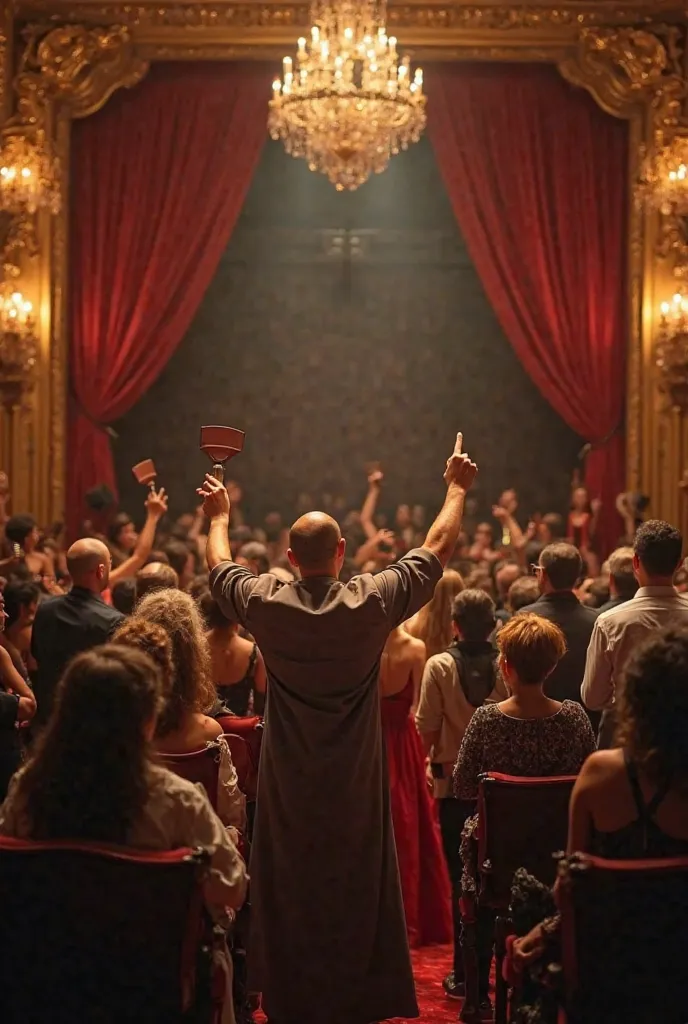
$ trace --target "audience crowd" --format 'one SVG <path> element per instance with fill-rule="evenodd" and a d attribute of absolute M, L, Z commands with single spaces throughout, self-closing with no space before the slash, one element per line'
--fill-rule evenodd
<path fill-rule="evenodd" d="M 621 859 L 688 855 L 688 583 L 679 531 L 668 523 L 642 519 L 642 502 L 632 495 L 619 495 L 619 546 L 611 553 L 599 549 L 596 530 L 601 505 L 575 479 L 569 510 L 523 516 L 516 491 L 506 488 L 483 519 L 469 494 L 465 501 L 461 531 L 429 601 L 411 615 L 391 618 L 379 668 L 379 697 L 408 945 L 454 942 L 444 986 L 449 999 L 466 995 L 460 895 L 479 883 L 476 860 L 477 802 L 481 776 L 488 771 L 523 777 L 578 776 L 571 800 L 568 850 Z M 150 491 L 140 520 L 116 508 L 105 487 L 91 491 L 83 535 L 67 548 L 62 523 L 40 527 L 29 513 L 12 507 L 9 480 L 0 473 L 0 801 L 0 833 L 36 840 L 81 840 L 146 849 L 205 848 L 211 861 L 204 894 L 209 915 L 229 935 L 247 894 L 248 876 L 244 858 L 253 819 L 226 738 L 229 721 L 270 719 L 270 660 L 211 580 L 206 561 L 209 525 L 203 506 L 172 521 L 164 489 Z M 347 587 L 359 574 L 376 576 L 427 545 L 426 509 L 405 504 L 384 515 L 384 474 L 374 467 L 359 511 L 324 497 L 324 511 L 336 519 L 346 544 L 338 579 Z M 275 511 L 253 526 L 245 520 L 241 487 L 230 482 L 231 516 L 228 526 L 233 563 L 286 587 L 301 578 L 289 529 Z M 514 943 L 514 967 L 530 979 L 523 1020 L 556 1020 L 556 999 L 537 985 L 544 967 L 558 958 L 556 895 L 540 886 L 538 898 L 549 914 Z M 176 757 L 207 748 L 216 752 L 218 786 L 212 796 L 169 768 Z M 489 1020 L 494 921 L 486 911 L 478 918 L 479 1016 Z M 224 1021 L 249 1018 L 257 996 L 239 999 L 226 999 Z"/>

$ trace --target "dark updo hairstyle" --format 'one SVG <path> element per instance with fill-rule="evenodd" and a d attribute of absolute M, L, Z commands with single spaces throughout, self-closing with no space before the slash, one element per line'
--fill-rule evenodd
<path fill-rule="evenodd" d="M 236 620 L 226 614 L 223 610 L 219 603 L 213 596 L 208 588 L 198 597 L 197 602 L 202 615 L 209 629 L 221 629 L 236 625 Z"/>
<path fill-rule="evenodd" d="M 617 743 L 624 748 L 630 760 L 638 765 L 655 784 L 669 783 L 688 789 L 688 628 L 667 628 L 654 635 L 635 651 L 627 665 L 617 699 Z"/>
<path fill-rule="evenodd" d="M 158 714 L 162 704 L 160 672 L 154 662 L 142 652 L 110 643 L 78 655 L 67 668 L 58 686 L 55 705 L 47 726 L 36 742 L 34 753 L 26 768 L 18 775 L 10 796 L 18 813 L 27 820 L 29 837 L 35 840 L 80 840 L 126 845 L 130 830 L 148 800 L 151 764 L 145 728 Z"/>

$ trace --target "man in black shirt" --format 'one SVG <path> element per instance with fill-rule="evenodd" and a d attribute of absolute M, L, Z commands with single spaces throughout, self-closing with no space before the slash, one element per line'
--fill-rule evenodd
<path fill-rule="evenodd" d="M 106 545 L 96 539 L 84 538 L 72 545 L 67 554 L 68 570 L 74 584 L 68 594 L 49 598 L 39 605 L 33 625 L 31 651 L 37 666 L 33 680 L 38 706 L 36 721 L 40 726 L 46 722 L 52 708 L 57 685 L 65 667 L 76 654 L 107 642 L 124 616 L 104 602 L 101 596 L 108 585 L 111 565 L 110 553 Z"/>

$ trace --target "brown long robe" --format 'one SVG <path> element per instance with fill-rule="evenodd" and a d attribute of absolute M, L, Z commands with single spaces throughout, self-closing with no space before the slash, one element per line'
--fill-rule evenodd
<path fill-rule="evenodd" d="M 264 657 L 268 676 L 266 727 L 261 756 L 256 819 L 250 867 L 252 918 L 249 964 L 250 988 L 263 993 L 263 1009 L 277 1024 L 367 1024 L 393 1017 L 418 1017 L 392 827 L 386 765 L 381 734 L 378 677 L 380 657 L 389 632 L 429 601 L 443 570 L 438 559 L 429 551 L 417 548 L 384 572 L 359 576 L 346 585 L 323 576 L 285 585 L 270 574 L 257 577 L 233 563 L 223 563 L 211 573 L 211 590 L 227 613 L 251 630 Z"/>

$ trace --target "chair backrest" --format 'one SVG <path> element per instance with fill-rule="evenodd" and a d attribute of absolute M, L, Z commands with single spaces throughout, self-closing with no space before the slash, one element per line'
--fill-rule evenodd
<path fill-rule="evenodd" d="M 257 785 L 257 767 L 252 756 L 249 744 L 242 736 L 230 733 L 226 733 L 224 737 L 230 749 L 233 764 L 237 772 L 239 788 L 249 800 L 255 800 Z"/>
<path fill-rule="evenodd" d="M 213 809 L 217 810 L 218 798 L 218 784 L 220 761 L 220 749 L 218 744 L 214 742 L 199 750 L 182 754 L 159 754 L 159 759 L 164 766 L 178 775 L 195 784 L 199 783 L 203 785 Z"/>
<path fill-rule="evenodd" d="M 508 908 L 514 872 L 521 866 L 543 883 L 550 884 L 554 881 L 556 870 L 555 854 L 565 850 L 567 841 L 569 800 L 576 776 L 563 776 L 530 778 L 488 773 L 481 777 L 479 787 L 478 869 L 480 877 L 480 902 L 499 908 Z"/>
<path fill-rule="evenodd" d="M 229 715 L 225 715 L 217 718 L 225 734 L 237 735 L 241 737 L 248 743 L 255 769 L 257 773 L 259 763 L 264 727 L 263 719 L 257 716 L 244 717 Z"/>
<path fill-rule="evenodd" d="M 559 897 L 562 923 L 562 949 L 568 1024 L 684 1024 L 688 1019 L 688 985 L 683 970 L 683 956 L 688 946 L 688 858 L 640 861 L 609 861 L 579 854 L 561 861 Z"/>
<path fill-rule="evenodd" d="M 202 878 L 207 858 L 188 849 L 157 853 L 143 853 L 88 844 L 28 842 L 0 836 L 0 949 L 0 1018 L 4 1024 L 86 1024 L 120 1024 L 124 1021 L 170 1024 L 191 1020 L 199 997 L 197 970 L 203 930 Z"/>

